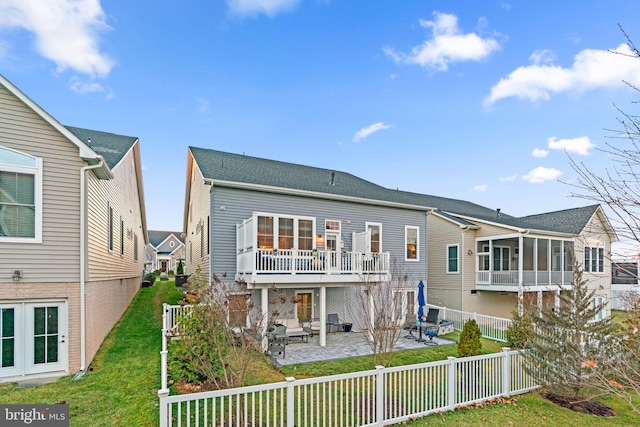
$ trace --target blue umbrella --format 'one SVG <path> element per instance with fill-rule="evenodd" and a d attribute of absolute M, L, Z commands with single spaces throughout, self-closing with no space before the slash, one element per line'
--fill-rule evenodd
<path fill-rule="evenodd" d="M 424 315 L 425 298 L 424 295 L 424 285 L 422 281 L 420 281 L 418 285 L 418 297 L 417 295 L 418 303 L 418 314 L 417 314 L 419 321 Z"/>
<path fill-rule="evenodd" d="M 418 341 L 425 341 L 422 337 L 422 332 L 421 321 L 424 314 L 425 299 L 424 294 L 424 285 L 421 280 L 418 285 L 418 314 L 417 312 L 419 329 Z"/>

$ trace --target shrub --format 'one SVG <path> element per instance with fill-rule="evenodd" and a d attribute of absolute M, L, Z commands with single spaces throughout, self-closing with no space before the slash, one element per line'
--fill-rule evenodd
<path fill-rule="evenodd" d="M 512 348 L 517 348 L 519 349 L 526 348 L 527 343 L 532 337 L 534 333 L 532 319 L 529 314 L 525 313 L 522 316 L 515 312 L 514 311 L 511 323 L 507 329 L 506 333 L 507 345 Z"/>
<path fill-rule="evenodd" d="M 152 285 L 155 283 L 155 282 L 157 278 L 157 274 L 154 272 L 150 272 L 145 275 L 145 280 L 149 281 L 151 286 Z"/>
<path fill-rule="evenodd" d="M 171 277 L 174 276 L 174 271 L 172 270 L 168 270 L 167 274 Z"/>
<path fill-rule="evenodd" d="M 178 275 L 184 275 L 184 268 L 182 260 L 179 260 L 176 271 L 177 276 Z"/>
<path fill-rule="evenodd" d="M 459 357 L 467 357 L 481 354 L 482 346 L 480 339 L 481 337 L 481 332 L 477 323 L 473 318 L 464 323 L 457 348 Z"/>

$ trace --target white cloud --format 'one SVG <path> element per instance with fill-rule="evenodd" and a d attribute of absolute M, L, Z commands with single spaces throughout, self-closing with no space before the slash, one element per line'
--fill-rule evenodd
<path fill-rule="evenodd" d="M 549 153 L 549 152 L 550 151 L 546 150 L 535 148 L 532 153 L 532 155 L 533 157 L 542 158 L 546 157 Z"/>
<path fill-rule="evenodd" d="M 551 51 L 546 49 L 538 50 L 531 54 L 529 59 L 532 63 L 537 65 L 547 63 L 552 63 L 555 58 L 555 54 Z"/>
<path fill-rule="evenodd" d="M 227 4 L 232 13 L 240 15 L 254 15 L 262 13 L 270 17 L 273 17 L 278 14 L 290 11 L 296 8 L 300 1 L 301 0 L 227 0 Z"/>
<path fill-rule="evenodd" d="M 516 180 L 517 179 L 517 175 L 511 175 L 513 176 L 501 177 L 500 176 L 499 181 L 502 182 L 512 182 Z"/>
<path fill-rule="evenodd" d="M 423 67 L 427 67 L 446 72 L 450 63 L 465 61 L 476 61 L 481 60 L 500 48 L 499 44 L 495 39 L 489 38 L 485 39 L 474 33 L 463 34 L 458 27 L 458 16 L 444 13 L 434 12 L 434 21 L 420 20 L 420 25 L 425 28 L 430 28 L 433 36 L 426 40 L 422 44 L 415 47 L 408 54 L 396 52 L 393 48 L 383 48 L 384 53 L 395 61 L 410 64 L 417 64 Z M 480 20 L 481 25 L 486 21 Z"/>
<path fill-rule="evenodd" d="M 546 61 L 550 58 L 548 52 L 541 56 L 534 53 L 531 58 L 533 65 L 519 67 L 492 87 L 490 95 L 484 99 L 485 105 L 490 105 L 503 98 L 514 97 L 532 101 L 547 100 L 554 94 L 571 91 L 582 92 L 603 87 L 620 87 L 623 80 L 635 86 L 640 85 L 640 63 L 626 44 L 622 44 L 614 50 L 617 54 L 604 50 L 586 49 L 578 53 L 574 58 L 574 62 L 571 68 L 563 68 L 550 62 L 541 65 L 540 60 Z"/>
<path fill-rule="evenodd" d="M 566 139 L 556 139 L 556 137 L 552 137 L 548 138 L 548 147 L 552 149 L 559 150 L 564 150 L 568 152 L 586 156 L 590 154 L 589 150 L 595 147 L 588 136 L 578 137 L 580 138 Z"/>
<path fill-rule="evenodd" d="M 94 81 L 86 82 L 81 80 L 76 77 L 72 77 L 70 80 L 70 88 L 75 92 L 79 94 L 96 93 L 105 93 L 107 99 L 112 99 L 114 96 L 112 90 L 104 87 L 100 84 Z"/>
<path fill-rule="evenodd" d="M 554 180 L 558 178 L 562 173 L 562 172 L 554 168 L 537 167 L 523 177 L 524 180 L 533 183 L 544 183 L 545 181 Z"/>
<path fill-rule="evenodd" d="M 479 192 L 484 192 L 488 189 L 488 185 L 486 184 L 482 184 L 474 186 L 474 191 Z"/>
<path fill-rule="evenodd" d="M 99 0 L 1 0 L 0 5 L 0 28 L 11 29 L 23 29 L 34 34 L 35 47 L 38 53 L 56 64 L 58 73 L 70 69 L 94 77 L 104 77 L 108 75 L 114 65 L 114 61 L 99 49 L 98 34 L 110 29 L 106 22 L 106 16 L 100 5 Z"/>
<path fill-rule="evenodd" d="M 378 131 L 390 128 L 392 127 L 381 122 L 376 123 L 366 128 L 364 128 L 357 132 L 356 133 L 353 139 L 353 142 L 358 142 L 363 139 Z"/>

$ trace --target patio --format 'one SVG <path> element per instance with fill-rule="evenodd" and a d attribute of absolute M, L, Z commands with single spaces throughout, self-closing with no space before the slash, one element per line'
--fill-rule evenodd
<path fill-rule="evenodd" d="M 285 358 L 277 357 L 274 361 L 276 366 L 280 366 L 337 359 L 341 359 L 359 356 L 364 356 L 372 354 L 372 351 L 363 332 L 339 332 L 327 334 L 327 344 L 324 348 L 319 345 L 319 335 L 310 336 L 307 343 L 302 342 L 296 338 L 292 339 L 286 347 L 285 354 Z M 418 342 L 414 339 L 408 339 L 404 338 L 407 332 L 403 331 L 394 348 L 394 351 L 399 351 L 413 349 L 425 348 L 425 342 Z M 451 340 L 437 337 L 432 339 L 438 345 L 445 345 L 456 344 Z"/>

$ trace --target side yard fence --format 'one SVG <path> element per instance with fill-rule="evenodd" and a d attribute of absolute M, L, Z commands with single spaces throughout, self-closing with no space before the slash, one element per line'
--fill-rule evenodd
<path fill-rule="evenodd" d="M 504 348 L 501 353 L 464 358 L 451 357 L 443 361 L 388 368 L 378 366 L 374 370 L 299 380 L 290 377 L 283 382 L 224 390 L 170 396 L 167 384 L 167 338 L 178 316 L 166 304 L 163 318 L 162 363 L 162 387 L 159 391 L 160 426 L 200 426 L 213 425 L 236 426 L 285 426 L 289 427 L 342 426 L 383 426 L 500 397 L 505 397 L 529 391 L 538 387 L 523 369 L 524 359 L 521 352 Z"/>
<path fill-rule="evenodd" d="M 507 342 L 506 335 L 507 328 L 511 323 L 511 319 L 503 318 L 456 310 L 445 307 L 441 307 L 427 303 L 427 307 L 440 309 L 440 318 L 453 321 L 455 330 L 462 330 L 465 322 L 471 319 L 476 320 L 481 331 L 483 337 L 501 342 Z"/>

